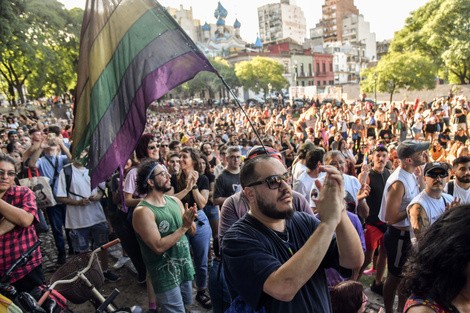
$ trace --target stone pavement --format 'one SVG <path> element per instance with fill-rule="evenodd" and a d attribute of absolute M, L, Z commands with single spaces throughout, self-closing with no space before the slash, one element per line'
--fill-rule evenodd
<path fill-rule="evenodd" d="M 99 290 L 104 294 L 109 294 L 115 287 L 119 289 L 121 293 L 117 299 L 118 305 L 125 305 L 130 306 L 136 304 L 140 305 L 145 309 L 147 308 L 145 287 L 136 283 L 136 272 L 130 260 L 124 267 L 116 272 L 121 276 L 121 280 L 115 283 L 108 282 Z M 57 255 L 53 237 L 51 231 L 47 233 L 39 236 L 42 242 L 41 246 L 41 250 L 43 258 L 43 266 L 46 276 L 47 281 L 58 267 L 56 264 Z M 383 306 L 383 301 L 382 297 L 372 292 L 367 285 L 365 291 L 369 299 L 369 303 L 367 312 L 377 312 L 379 308 Z M 88 303 L 77 305 L 70 304 L 72 310 L 77 313 L 85 313 L 93 311 L 93 307 Z M 196 313 L 208 313 L 213 310 L 207 310 L 201 307 L 194 299 L 196 292 L 193 288 L 193 303 L 190 307 L 191 312 Z M 121 251 L 120 244 L 110 249 L 110 255 L 112 256 L 109 261 L 110 267 L 121 255 Z"/>

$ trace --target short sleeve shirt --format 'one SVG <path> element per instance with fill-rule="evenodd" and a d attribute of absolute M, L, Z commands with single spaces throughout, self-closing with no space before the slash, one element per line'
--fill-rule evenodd
<path fill-rule="evenodd" d="M 323 260 L 316 272 L 298 292 L 290 302 L 283 302 L 275 299 L 263 292 L 263 286 L 267 278 L 275 271 L 290 259 L 291 255 L 301 248 L 313 233 L 320 223 L 318 219 L 306 213 L 295 212 L 291 219 L 286 220 L 286 228 L 289 235 L 289 240 L 283 241 L 273 232 L 249 214 L 238 221 L 226 232 L 222 242 L 222 251 L 225 275 L 232 298 L 239 296 L 253 308 L 260 308 L 267 305 L 269 312 L 298 312 L 327 313 L 331 312 L 328 288 L 324 269 L 331 268 L 339 269 L 339 254 L 334 236 Z"/>
<path fill-rule="evenodd" d="M 34 193 L 29 188 L 20 186 L 13 186 L 5 192 L 2 199 L 13 206 L 20 208 L 33 215 L 35 221 L 28 227 L 15 226 L 14 229 L 0 237 L 0 275 L 3 275 L 17 259 L 38 241 L 34 223 L 39 221 Z M 21 279 L 42 263 L 42 258 L 39 247 L 32 255 L 31 260 L 25 265 L 14 270 L 11 275 L 11 282 L 13 283 Z"/>

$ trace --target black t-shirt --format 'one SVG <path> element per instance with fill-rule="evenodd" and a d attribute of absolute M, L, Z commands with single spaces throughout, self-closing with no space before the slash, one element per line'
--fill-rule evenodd
<path fill-rule="evenodd" d="M 216 179 L 214 193 L 214 198 L 225 197 L 225 198 L 229 197 L 239 191 L 241 191 L 240 174 L 234 174 L 225 169 Z"/>
<path fill-rule="evenodd" d="M 291 256 L 303 246 L 321 222 L 311 215 L 300 212 L 295 212 L 292 218 L 286 220 L 286 228 L 289 240 L 282 239 L 275 233 L 249 214 L 237 221 L 225 234 L 222 243 L 222 253 L 226 280 L 233 300 L 238 295 L 253 308 L 267 307 L 269 312 L 300 312 L 327 313 L 331 312 L 329 293 L 325 273 L 325 268 L 332 268 L 339 269 L 339 254 L 334 236 L 323 260 L 318 269 L 302 288 L 297 292 L 292 301 L 286 302 L 277 300 L 263 292 L 263 286 L 267 278 L 283 264 L 289 260 Z"/>
<path fill-rule="evenodd" d="M 199 177 L 197 181 L 197 184 L 199 191 L 205 190 L 209 190 L 209 179 L 204 175 L 199 173 Z M 196 203 L 192 193 L 192 191 L 191 191 L 182 199 L 181 200 L 183 204 L 188 203 L 188 206 L 192 206 Z M 171 178 L 171 184 L 174 189 L 175 194 L 179 192 L 185 188 L 186 184 L 184 184 L 182 188 L 178 188 L 177 183 L 177 174 L 173 174 Z M 201 208 L 197 207 L 199 208 L 197 209 L 203 209 Z"/>

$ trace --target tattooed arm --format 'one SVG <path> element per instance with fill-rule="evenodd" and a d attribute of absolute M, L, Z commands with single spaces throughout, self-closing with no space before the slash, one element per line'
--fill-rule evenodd
<path fill-rule="evenodd" d="M 409 207 L 408 208 L 408 214 L 411 226 L 418 242 L 421 239 L 422 235 L 426 229 L 430 226 L 430 222 L 425 210 L 421 205 L 417 204 L 414 204 Z"/>

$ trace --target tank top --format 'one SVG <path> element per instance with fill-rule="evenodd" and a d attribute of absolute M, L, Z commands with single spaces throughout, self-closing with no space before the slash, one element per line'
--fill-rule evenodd
<path fill-rule="evenodd" d="M 420 194 L 411 201 L 409 205 L 410 206 L 414 204 L 419 204 L 425 211 L 429 221 L 430 225 L 434 223 L 445 211 L 445 206 L 453 201 L 453 197 L 445 193 L 442 193 L 442 196 L 438 199 L 433 198 L 429 196 L 427 192 L 424 189 Z M 415 238 L 415 236 L 412 227 L 410 227 L 411 234 L 411 238 Z"/>
<path fill-rule="evenodd" d="M 380 209 L 382 198 L 387 180 L 390 175 L 390 171 L 386 169 L 381 173 L 378 172 L 372 169 L 369 173 L 369 181 L 370 191 L 369 196 L 365 199 L 370 209 L 368 217 L 366 219 L 366 224 L 373 225 L 382 225 L 384 224 L 378 217 Z"/>
<path fill-rule="evenodd" d="M 399 166 L 390 176 L 387 180 L 382 198 L 380 211 L 379 216 L 380 220 L 386 223 L 385 214 L 386 216 L 386 203 L 387 199 L 388 191 L 390 187 L 394 182 L 399 181 L 403 183 L 405 191 L 405 193 L 403 197 L 399 208 L 399 212 L 406 211 L 407 207 L 414 197 L 418 195 L 420 191 L 418 183 L 415 175 L 404 170 Z M 409 227 L 410 225 L 408 218 L 404 219 L 392 225 L 396 227 Z"/>
<path fill-rule="evenodd" d="M 178 286 L 185 281 L 192 281 L 194 276 L 194 271 L 190 254 L 188 239 L 185 235 L 180 238 L 176 244 L 163 253 L 159 255 L 149 248 L 143 240 L 137 235 L 138 242 L 141 249 L 142 256 L 156 293 L 162 293 L 172 289 Z M 138 205 L 147 207 L 152 211 L 155 217 L 155 222 L 162 238 L 167 236 L 173 233 L 182 226 L 182 216 L 181 209 L 177 202 L 171 197 L 165 195 L 166 205 L 161 207 L 154 206 L 143 199 Z"/>

